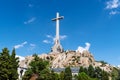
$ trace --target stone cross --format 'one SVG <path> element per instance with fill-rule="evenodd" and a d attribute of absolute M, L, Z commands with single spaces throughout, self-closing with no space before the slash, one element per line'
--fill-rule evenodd
<path fill-rule="evenodd" d="M 51 51 L 56 53 L 63 52 L 63 49 L 61 45 L 60 46 L 60 41 L 59 28 L 59 20 L 65 18 L 63 16 L 59 16 L 59 13 L 57 11 L 56 18 L 53 18 L 52 21 L 56 21 L 56 35 L 55 39 L 54 46 L 53 46 Z"/>
<path fill-rule="evenodd" d="M 56 35 L 55 44 L 59 44 L 60 43 L 59 30 L 59 20 L 64 18 L 64 16 L 59 16 L 59 13 L 57 11 L 56 18 L 53 18 L 52 21 L 56 21 Z"/>

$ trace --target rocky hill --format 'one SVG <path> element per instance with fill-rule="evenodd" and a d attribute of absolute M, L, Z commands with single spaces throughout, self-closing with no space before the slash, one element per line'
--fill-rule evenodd
<path fill-rule="evenodd" d="M 37 55 L 41 58 L 49 61 L 50 61 L 50 64 L 51 68 L 63 68 L 68 66 L 75 67 L 83 66 L 84 67 L 88 67 L 89 65 L 93 65 L 95 67 L 101 67 L 99 68 L 103 69 L 108 72 L 112 72 L 111 71 L 113 67 L 108 64 L 107 64 L 100 62 L 96 62 L 93 56 L 89 51 L 85 50 L 81 52 L 79 51 L 71 51 L 70 50 L 60 53 L 55 53 L 51 52 L 48 54 Z M 20 61 L 19 65 L 21 66 L 19 67 L 28 67 L 29 64 L 33 58 L 32 56 L 28 56 L 24 58 L 26 59 L 21 61 Z"/>

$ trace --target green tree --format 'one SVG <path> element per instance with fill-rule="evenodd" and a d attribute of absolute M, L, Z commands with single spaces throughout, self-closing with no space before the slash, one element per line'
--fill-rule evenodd
<path fill-rule="evenodd" d="M 118 71 L 118 75 L 117 80 L 120 80 L 120 68 Z"/>
<path fill-rule="evenodd" d="M 103 70 L 102 73 L 102 75 L 101 80 L 109 80 L 109 76 L 107 72 Z"/>
<path fill-rule="evenodd" d="M 82 72 L 78 74 L 78 80 L 96 80 L 98 79 L 90 78 L 86 73 Z"/>
<path fill-rule="evenodd" d="M 88 69 L 86 68 L 84 68 L 84 71 L 87 75 L 88 73 Z"/>
<path fill-rule="evenodd" d="M 51 80 L 59 80 L 60 79 L 60 75 L 59 75 L 53 71 L 51 71 Z"/>
<path fill-rule="evenodd" d="M 19 66 L 18 64 L 19 62 L 19 58 L 16 57 L 16 53 L 14 48 L 12 51 L 12 53 L 10 57 L 10 61 L 11 69 L 10 70 L 11 74 L 9 78 L 9 79 L 13 80 L 17 80 L 18 78 L 18 74 L 17 70 Z"/>
<path fill-rule="evenodd" d="M 65 69 L 64 80 L 72 80 L 72 73 L 70 67 L 66 67 Z"/>
<path fill-rule="evenodd" d="M 2 52 L 0 54 L 0 80 L 10 80 L 8 79 L 14 80 L 18 79 L 18 75 L 17 71 L 18 65 L 18 58 L 15 57 L 16 53 L 15 54 L 15 49 L 13 49 L 12 54 L 12 55 L 9 54 L 9 50 L 6 48 L 2 49 Z"/>
<path fill-rule="evenodd" d="M 94 72 L 95 74 L 94 69 L 92 65 L 89 65 L 88 70 L 88 75 L 93 78 L 94 78 Z"/>
<path fill-rule="evenodd" d="M 0 53 L 0 80 L 5 80 L 9 79 L 10 71 L 9 73 L 10 64 L 9 66 L 10 60 L 9 50 L 6 48 L 5 48 L 1 50 L 3 51 Z"/>
<path fill-rule="evenodd" d="M 40 58 L 35 54 L 33 55 L 34 59 L 30 62 L 29 66 L 30 66 L 27 71 L 26 70 L 24 77 L 23 75 L 23 80 L 29 80 L 33 74 L 38 75 L 38 79 L 41 80 L 50 80 L 50 69 L 48 68 L 49 62 Z"/>
<path fill-rule="evenodd" d="M 80 66 L 79 73 L 84 72 L 84 70 L 83 66 Z"/>
<path fill-rule="evenodd" d="M 115 67 L 114 66 L 110 75 L 112 79 L 113 80 L 120 80 L 120 69 Z"/>
<path fill-rule="evenodd" d="M 101 79 L 102 75 L 102 71 L 99 67 L 95 67 L 95 73 L 94 78 L 96 78 Z"/>
<path fill-rule="evenodd" d="M 65 71 L 61 71 L 60 74 L 60 80 L 64 80 L 65 73 L 63 72 Z"/>

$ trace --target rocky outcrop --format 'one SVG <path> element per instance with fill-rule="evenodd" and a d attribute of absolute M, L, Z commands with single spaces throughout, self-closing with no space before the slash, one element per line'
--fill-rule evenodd
<path fill-rule="evenodd" d="M 93 65 L 94 67 L 98 67 L 96 66 L 100 67 L 100 68 L 105 70 L 106 71 L 110 72 L 112 69 L 112 68 L 109 64 L 105 64 L 103 65 L 102 63 L 98 62 L 96 62 L 93 56 L 89 51 L 85 50 L 81 53 L 82 52 L 77 51 L 73 51 L 67 50 L 69 51 L 66 51 L 62 53 L 58 53 L 52 52 L 48 54 L 37 55 L 41 58 L 49 61 L 50 61 L 51 68 L 63 68 L 69 66 L 73 67 L 77 67 L 81 66 L 88 67 L 89 65 Z M 28 56 L 24 59 L 26 60 L 23 60 L 20 62 L 20 66 L 23 66 L 23 64 L 27 65 L 27 67 L 33 58 L 32 56 Z"/>

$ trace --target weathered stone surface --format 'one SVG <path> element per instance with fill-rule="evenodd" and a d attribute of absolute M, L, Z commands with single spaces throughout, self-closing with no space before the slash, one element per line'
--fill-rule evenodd
<path fill-rule="evenodd" d="M 96 66 L 100 67 L 100 68 L 105 70 L 106 71 L 110 72 L 112 69 L 112 68 L 109 64 L 105 64 L 103 65 L 102 63 L 98 62 L 96 62 L 93 56 L 89 51 L 86 50 L 82 52 L 82 53 L 74 51 L 68 51 L 61 53 L 57 53 L 57 54 L 54 52 L 52 52 L 48 54 L 44 54 L 38 55 L 40 58 L 50 61 L 51 68 L 63 68 L 69 66 L 73 67 L 77 67 L 81 66 L 88 67 L 89 65 L 93 65 L 94 67 L 98 67 Z M 33 58 L 32 56 L 28 56 L 25 58 L 26 59 L 20 62 L 20 66 L 23 66 L 25 64 L 28 66 L 30 62 Z"/>

